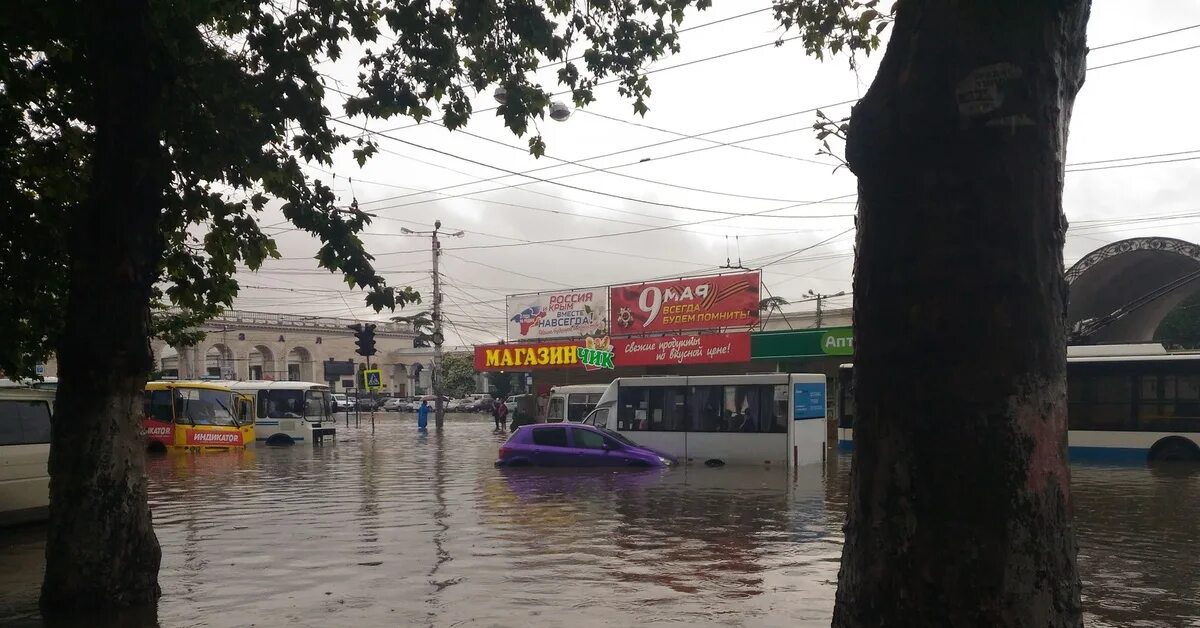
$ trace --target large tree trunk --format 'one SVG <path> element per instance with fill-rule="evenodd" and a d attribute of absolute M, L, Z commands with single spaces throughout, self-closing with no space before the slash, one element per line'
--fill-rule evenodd
<path fill-rule="evenodd" d="M 856 375 L 857 409 L 851 498 L 833 625 L 1041 627 L 1080 626 L 1081 615 L 1066 457 L 1064 223 L 1061 198 L 1067 129 L 1074 99 L 1084 77 L 1087 0 L 900 0 L 890 43 L 873 86 L 853 111 L 846 153 L 859 180 L 860 206 L 855 279 Z"/>
<path fill-rule="evenodd" d="M 41 604 L 47 614 L 152 603 L 161 593 L 156 579 L 161 555 L 148 508 L 144 437 L 141 430 L 142 390 L 152 362 L 148 339 L 150 291 L 163 245 L 157 230 L 164 180 L 155 113 L 161 102 L 162 82 L 154 65 L 148 0 L 112 0 L 83 3 L 80 10 L 88 24 L 88 41 L 83 45 L 95 90 L 95 141 L 88 201 L 71 211 L 69 241 L 71 277 L 63 338 L 58 349 L 60 383 L 55 406 L 50 463 L 50 516 Z"/>

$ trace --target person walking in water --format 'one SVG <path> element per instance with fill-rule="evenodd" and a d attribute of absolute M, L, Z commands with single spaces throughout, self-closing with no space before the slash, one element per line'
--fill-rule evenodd
<path fill-rule="evenodd" d="M 498 397 L 494 400 L 492 413 L 494 418 L 495 428 L 496 431 L 502 431 L 506 428 L 507 408 L 502 397 Z"/>
<path fill-rule="evenodd" d="M 419 431 L 427 431 L 428 417 L 430 408 L 427 400 L 422 400 L 421 404 L 418 410 L 418 427 Z"/>

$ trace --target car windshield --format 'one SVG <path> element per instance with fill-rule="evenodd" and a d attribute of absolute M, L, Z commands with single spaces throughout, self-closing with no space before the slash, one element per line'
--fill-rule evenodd
<path fill-rule="evenodd" d="M 321 420 L 327 417 L 327 408 L 329 404 L 329 392 L 321 390 L 269 390 L 266 397 L 266 416 L 270 418 L 306 418 L 316 420 Z"/>
<path fill-rule="evenodd" d="M 636 444 L 619 433 L 615 431 L 604 428 L 598 428 L 606 435 L 623 444 L 629 446 L 637 446 Z"/>
<path fill-rule="evenodd" d="M 231 393 L 225 391 L 189 388 L 176 388 L 174 392 L 176 421 L 180 423 L 188 423 L 196 425 L 212 425 L 227 426 L 236 425 L 231 409 L 232 397 Z"/>

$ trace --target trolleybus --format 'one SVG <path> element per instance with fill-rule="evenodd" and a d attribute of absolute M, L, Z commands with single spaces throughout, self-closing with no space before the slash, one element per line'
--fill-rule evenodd
<path fill-rule="evenodd" d="M 1200 353 L 1169 353 L 1159 344 L 1074 346 L 1067 348 L 1069 457 L 1075 461 L 1139 462 L 1165 460 L 1200 460 Z M 855 410 L 852 363 L 839 368 L 838 438 L 840 447 L 852 447 Z"/>

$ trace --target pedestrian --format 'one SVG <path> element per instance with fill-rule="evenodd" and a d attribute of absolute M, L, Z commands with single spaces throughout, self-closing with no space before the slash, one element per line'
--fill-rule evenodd
<path fill-rule="evenodd" d="M 497 397 L 494 402 L 493 407 L 493 415 L 496 431 L 504 431 L 506 424 L 507 412 L 507 408 L 502 397 Z"/>
<path fill-rule="evenodd" d="M 426 431 L 427 429 L 429 410 L 430 412 L 428 401 L 423 399 L 418 411 L 418 427 L 419 431 Z"/>

